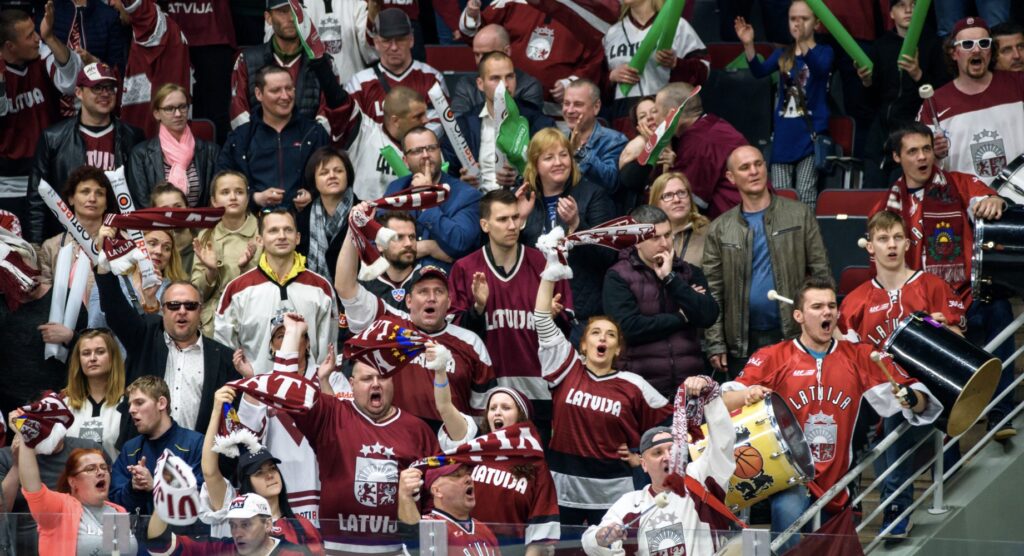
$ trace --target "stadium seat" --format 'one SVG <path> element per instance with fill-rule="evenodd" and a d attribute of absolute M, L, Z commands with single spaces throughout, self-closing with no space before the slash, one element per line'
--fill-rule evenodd
<path fill-rule="evenodd" d="M 852 190 L 836 189 L 825 189 L 818 195 L 816 207 L 816 216 L 854 216 L 867 217 L 872 207 L 884 196 L 888 194 L 888 190 L 878 189 Z"/>
<path fill-rule="evenodd" d="M 842 189 L 860 188 L 863 175 L 863 167 L 864 161 L 851 156 L 855 139 L 856 127 L 854 119 L 848 116 L 831 116 L 829 120 L 829 135 L 841 150 L 839 155 L 831 158 L 842 172 Z"/>
<path fill-rule="evenodd" d="M 190 128 L 194 136 L 205 141 L 216 143 L 217 142 L 216 133 L 216 127 L 213 121 L 206 119 L 194 119 L 189 122 Z"/>
<path fill-rule="evenodd" d="M 781 197 L 796 201 L 799 198 L 795 189 L 775 189 L 775 194 Z"/>
<path fill-rule="evenodd" d="M 764 151 L 771 140 L 772 126 L 773 98 L 771 79 L 757 79 L 747 71 L 736 71 L 712 69 L 700 95 L 705 111 L 723 118 L 735 127 L 747 140 L 750 144 Z"/>
<path fill-rule="evenodd" d="M 742 44 L 734 42 L 719 42 L 706 44 L 712 69 L 724 69 L 732 62 L 744 52 Z M 765 58 L 768 58 L 774 50 L 774 44 L 758 42 L 754 44 L 756 52 Z"/>
<path fill-rule="evenodd" d="M 845 296 L 862 283 L 872 278 L 875 274 L 873 268 L 869 266 L 851 266 L 843 269 L 838 280 L 838 293 L 840 297 Z"/>
<path fill-rule="evenodd" d="M 828 257 L 832 276 L 838 282 L 841 278 L 842 272 L 848 267 L 869 264 L 867 252 L 856 244 L 859 237 L 864 237 L 866 228 L 866 216 L 818 216 L 817 220 Z"/>
<path fill-rule="evenodd" d="M 441 72 L 477 72 L 477 65 L 472 50 L 469 46 L 450 46 L 426 45 L 426 63 Z"/>

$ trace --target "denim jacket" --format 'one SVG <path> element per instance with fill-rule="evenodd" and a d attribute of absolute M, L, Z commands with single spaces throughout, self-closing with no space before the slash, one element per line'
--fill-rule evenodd
<path fill-rule="evenodd" d="M 607 128 L 596 122 L 595 127 L 586 144 L 576 151 L 574 157 L 581 170 L 584 178 L 600 186 L 610 195 L 614 193 L 618 183 L 618 159 L 628 140 L 625 135 L 615 130 Z"/>

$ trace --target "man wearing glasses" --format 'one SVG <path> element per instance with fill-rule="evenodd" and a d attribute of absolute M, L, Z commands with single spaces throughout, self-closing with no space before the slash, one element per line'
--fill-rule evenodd
<path fill-rule="evenodd" d="M 112 330 L 123 345 L 126 352 L 126 381 L 130 382 L 146 375 L 154 375 L 164 380 L 170 389 L 169 414 L 180 427 L 197 431 L 205 431 L 212 413 L 214 392 L 226 382 L 240 378 L 232 362 L 233 352 L 222 344 L 199 333 L 201 299 L 198 291 L 191 283 L 184 281 L 171 282 L 165 289 L 161 301 L 161 315 L 138 314 L 123 293 L 117 275 L 97 269 L 96 280 L 101 306 Z M 121 431 L 131 436 L 135 427 L 129 426 L 128 412 L 125 408 Z"/>
<path fill-rule="evenodd" d="M 112 170 L 128 162 L 132 148 L 144 139 L 142 131 L 111 115 L 117 106 L 117 80 L 110 67 L 102 63 L 92 63 L 81 69 L 76 80 L 75 97 L 80 100 L 81 107 L 77 118 L 64 120 L 46 129 L 38 142 L 28 189 L 29 219 L 25 234 L 27 240 L 35 244 L 64 230 L 38 194 L 39 180 L 44 180 L 54 188 L 61 188 L 73 170 L 86 164 L 105 170 Z"/>
<path fill-rule="evenodd" d="M 979 17 L 969 17 L 958 21 L 947 43 L 947 50 L 956 68 L 956 77 L 952 82 L 938 89 L 934 94 L 935 116 L 928 107 L 923 107 L 919 116 L 920 121 L 932 127 L 936 133 L 934 151 L 944 169 L 974 175 L 989 185 L 1004 167 L 1024 151 L 1024 73 L 989 70 L 993 43 L 987 23 Z"/>
<path fill-rule="evenodd" d="M 417 244 L 417 256 L 425 266 L 432 264 L 450 270 L 452 262 L 468 254 L 479 246 L 479 202 L 482 194 L 471 186 L 441 171 L 442 156 L 438 139 L 434 132 L 425 127 L 416 127 L 406 133 L 402 142 L 405 163 L 413 174 L 393 181 L 387 188 L 386 194 L 390 195 L 408 187 L 445 183 L 451 187 L 450 197 L 441 206 L 429 209 L 409 212 L 416 218 L 419 237 Z"/>

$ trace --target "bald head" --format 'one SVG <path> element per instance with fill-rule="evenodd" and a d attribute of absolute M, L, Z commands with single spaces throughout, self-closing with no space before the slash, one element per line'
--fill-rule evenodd
<path fill-rule="evenodd" d="M 730 155 L 727 160 L 726 178 L 736 186 L 741 196 L 745 199 L 761 198 L 767 191 L 767 169 L 764 158 L 760 150 L 751 146 L 742 146 L 735 149 Z"/>
<path fill-rule="evenodd" d="M 497 24 L 489 24 L 480 29 L 476 34 L 474 38 L 472 47 L 476 63 L 479 64 L 482 56 L 490 52 L 502 52 L 510 56 L 510 37 L 505 28 Z"/>

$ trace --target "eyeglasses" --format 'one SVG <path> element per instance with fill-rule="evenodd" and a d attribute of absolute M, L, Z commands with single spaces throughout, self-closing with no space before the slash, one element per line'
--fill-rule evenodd
<path fill-rule="evenodd" d="M 992 44 L 992 38 L 982 38 L 980 39 L 966 39 L 954 42 L 953 45 L 969 51 L 973 49 L 976 45 L 983 50 L 988 50 Z"/>
<path fill-rule="evenodd" d="M 110 469 L 108 465 L 104 464 L 91 464 L 76 472 L 75 475 L 82 474 L 87 474 L 94 475 L 101 471 L 105 473 L 109 473 Z"/>
<path fill-rule="evenodd" d="M 689 194 L 687 191 L 679 190 L 681 191 L 663 193 L 659 198 L 662 202 L 668 202 L 674 199 L 683 200 L 689 198 Z"/>
<path fill-rule="evenodd" d="M 162 113 L 169 116 L 177 112 L 183 114 L 187 115 L 189 107 L 188 103 L 176 106 L 169 106 L 158 108 Z"/>
<path fill-rule="evenodd" d="M 201 302 L 191 301 L 168 301 L 163 304 L 164 308 L 169 311 L 175 312 L 184 307 L 187 311 L 192 312 L 197 310 L 201 307 Z"/>
<path fill-rule="evenodd" d="M 407 150 L 405 153 L 408 156 L 418 156 L 426 152 L 432 154 L 439 151 L 440 148 L 438 144 L 432 144 Z"/>
<path fill-rule="evenodd" d="M 113 94 L 117 91 L 117 87 L 112 85 L 96 85 L 98 86 L 89 87 L 91 91 L 95 94 Z"/>

